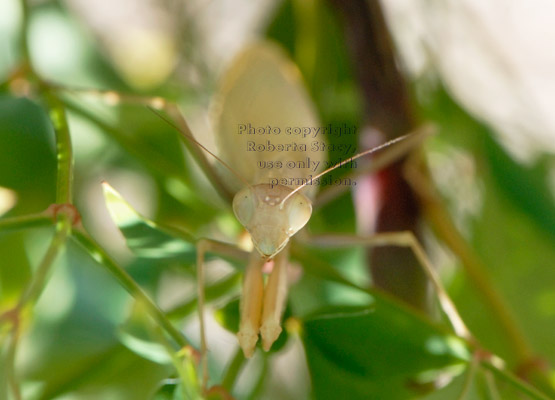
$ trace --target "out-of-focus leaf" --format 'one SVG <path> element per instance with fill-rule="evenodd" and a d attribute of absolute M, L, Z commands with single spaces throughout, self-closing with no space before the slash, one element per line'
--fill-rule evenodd
<path fill-rule="evenodd" d="M 126 330 L 122 330 L 119 334 L 120 341 L 130 350 L 142 357 L 151 361 L 161 364 L 170 364 L 171 359 L 162 345 L 147 339 L 138 336 L 137 332 L 132 333 Z"/>
<path fill-rule="evenodd" d="M 120 344 L 106 351 L 82 360 L 78 367 L 74 369 L 66 376 L 66 380 L 60 380 L 60 376 L 55 376 L 56 379 L 45 379 L 47 383 L 44 388 L 39 400 L 51 400 L 65 393 L 71 393 L 77 398 L 86 398 L 92 393 L 98 398 L 109 398 L 115 393 L 126 393 L 129 398 L 146 400 L 150 398 L 148 391 L 153 382 L 165 375 L 160 369 L 152 369 L 152 363 L 137 355 Z"/>
<path fill-rule="evenodd" d="M 0 99 L 0 149 L 2 153 L 0 160 L 0 186 L 12 189 L 17 193 L 17 203 L 10 213 L 14 215 L 29 212 L 38 212 L 43 210 L 54 201 L 55 195 L 56 163 L 54 152 L 53 132 L 46 113 L 36 104 L 27 99 L 18 98 L 2 95 Z"/>
<path fill-rule="evenodd" d="M 552 291 L 555 286 L 555 246 L 553 246 L 553 237 L 542 229 L 505 196 L 491 176 L 485 176 L 485 182 L 488 188 L 485 196 L 482 216 L 476 223 L 473 242 L 476 250 L 484 261 L 496 288 L 501 291 L 508 307 L 516 318 L 516 323 L 539 354 L 555 363 L 555 351 L 552 332 L 555 332 L 555 296 Z M 504 333 L 497 334 L 489 325 L 491 320 L 486 313 L 477 313 L 470 307 L 479 305 L 479 299 L 469 299 L 469 289 L 460 288 L 457 297 L 470 323 L 479 323 L 477 329 L 484 333 L 488 343 L 495 349 Z M 508 348 L 499 349 L 509 360 L 512 353 L 510 344 Z"/>
<path fill-rule="evenodd" d="M 174 127 L 171 126 L 145 107 L 129 105 L 119 107 L 120 115 L 120 131 L 124 133 L 130 132 L 128 139 L 133 143 L 137 150 L 142 153 L 145 159 L 149 157 L 160 162 L 164 162 L 167 168 L 166 177 L 171 176 L 184 176 L 187 170 L 184 161 L 182 146 L 179 138 L 179 134 Z"/>
<path fill-rule="evenodd" d="M 165 379 L 161 384 L 160 388 L 155 392 L 152 400 L 171 400 L 174 398 L 174 394 L 178 385 L 179 381 L 176 379 Z"/>
<path fill-rule="evenodd" d="M 123 288 L 86 253 L 70 240 L 66 247 L 66 254 L 57 261 L 53 268 L 49 284 L 37 303 L 34 322 L 22 339 L 18 355 L 22 358 L 20 374 L 27 381 L 44 383 L 40 388 L 39 400 L 51 400 L 70 393 L 76 398 L 86 398 L 91 395 L 98 399 L 109 398 L 115 393 L 122 393 L 135 400 L 147 400 L 154 386 L 169 373 L 169 367 L 154 363 L 135 354 L 119 343 L 116 336 L 117 328 L 126 315 L 130 298 Z"/>
<path fill-rule="evenodd" d="M 388 300 L 377 297 L 372 307 L 337 307 L 319 312 L 305 319 L 303 326 L 303 336 L 309 368 L 312 376 L 314 396 L 318 399 L 356 399 L 381 398 L 390 400 L 411 398 L 417 394 L 418 384 L 424 384 L 436 378 L 441 370 L 456 366 L 460 368 L 469 358 L 468 350 L 461 340 L 433 326 L 417 316 Z"/>
<path fill-rule="evenodd" d="M 491 372 L 477 365 L 472 374 L 470 382 L 467 382 L 469 370 L 457 377 L 450 384 L 423 397 L 422 400 L 435 400 L 458 399 L 464 398 L 464 400 L 494 400 L 498 399 L 507 400 L 521 400 L 524 398 L 522 393 L 518 391 L 515 387 L 495 379 Z M 465 396 L 461 397 L 464 390 Z"/>
<path fill-rule="evenodd" d="M 205 397 L 201 397 L 199 393 L 194 393 L 184 388 L 183 383 L 176 379 L 167 379 L 156 394 L 152 400 L 198 400 L 205 399 Z M 224 398 L 219 396 L 215 397 L 208 395 L 205 400 L 218 399 L 222 399 Z M 226 400 L 227 398 L 223 399 Z"/>
<path fill-rule="evenodd" d="M 155 340 L 153 333 L 156 328 L 148 316 L 147 312 L 140 302 L 137 302 L 128 320 L 119 329 L 117 334 L 120 341 L 123 344 L 130 350 L 148 360 L 161 364 L 170 364 L 172 360 L 170 355 L 164 345 Z"/>
<path fill-rule="evenodd" d="M 152 400 L 195 400 L 200 399 L 199 395 L 191 393 L 184 389 L 182 382 L 177 379 L 167 379 L 156 393 Z"/>
<path fill-rule="evenodd" d="M 178 390 L 179 384 L 179 379 L 165 379 L 161 384 L 160 388 L 154 393 L 152 400 L 174 400 L 176 393 L 179 389 Z"/>
<path fill-rule="evenodd" d="M 216 311 L 215 316 L 216 319 L 223 327 L 231 332 L 238 332 L 239 328 L 240 320 L 239 309 L 240 305 L 240 299 L 234 299 L 221 308 Z"/>
<path fill-rule="evenodd" d="M 555 329 L 555 298 L 553 291 L 555 280 L 553 234 L 553 205 L 549 206 L 548 181 L 547 172 L 542 163 L 530 168 L 520 165 L 508 157 L 498 144 L 493 141 L 491 131 L 459 107 L 444 90 L 439 89 L 429 94 L 424 115 L 438 122 L 441 127 L 441 132 L 437 139 L 452 146 L 464 148 L 471 157 L 477 168 L 474 186 L 480 189 L 480 214 L 472 218 L 468 235 L 469 245 L 481 260 L 492 289 L 500 293 L 506 309 L 514 321 L 516 329 L 538 357 L 548 359 L 553 366 L 555 358 L 552 333 Z M 462 316 L 482 345 L 504 358 L 511 369 L 526 360 L 518 360 L 515 354 L 515 345 L 509 339 L 506 328 L 501 325 L 499 316 L 478 292 L 476 284 L 472 282 L 461 267 L 449 288 Z M 528 378 L 544 390 L 552 390 L 545 386 L 545 376 L 535 380 L 535 372 L 529 372 Z M 447 202 L 457 206 L 458 198 L 448 198 Z"/>
<path fill-rule="evenodd" d="M 6 304 L 15 303 L 23 288 L 29 279 L 31 274 L 31 267 L 23 245 L 24 237 L 24 233 L 19 232 L 14 234 L 0 234 L 0 252 L 1 256 L 0 267 L 0 310 L 2 310 Z"/>
<path fill-rule="evenodd" d="M 441 127 L 441 132 L 437 139 L 453 145 L 462 147 L 471 153 L 478 169 L 476 187 L 483 187 L 481 214 L 472 221 L 471 242 L 473 249 L 483 261 L 491 280 L 492 290 L 499 291 L 520 329 L 538 354 L 547 357 L 551 362 L 555 362 L 555 351 L 552 334 L 555 330 L 555 297 L 552 292 L 555 285 L 553 230 L 554 206 L 550 202 L 547 184 L 547 174 L 542 165 L 530 168 L 517 164 L 493 140 L 487 127 L 475 120 L 455 103 L 445 91 L 439 89 L 429 95 L 424 113 L 426 117 L 436 120 Z M 506 332 L 488 306 L 484 304 L 473 283 L 469 282 L 461 268 L 452 288 L 452 294 L 464 318 L 482 344 L 505 359 L 510 365 L 516 361 L 512 344 L 508 342 Z M 447 199 L 456 205 L 457 199 Z"/>
<path fill-rule="evenodd" d="M 195 261 L 196 252 L 193 238 L 184 233 L 180 233 L 178 238 L 166 229 L 143 217 L 132 208 L 112 187 L 105 183 L 104 186 L 104 193 L 107 206 L 113 219 L 126 239 L 128 247 L 140 258 L 173 261 L 180 261 L 189 264 Z"/>
<path fill-rule="evenodd" d="M 485 146 L 485 153 L 488 158 L 492 177 L 503 192 L 515 205 L 533 219 L 535 223 L 555 240 L 555 200 L 548 186 L 548 165 L 543 163 L 530 168 L 517 163 L 487 134 L 484 138 Z"/>

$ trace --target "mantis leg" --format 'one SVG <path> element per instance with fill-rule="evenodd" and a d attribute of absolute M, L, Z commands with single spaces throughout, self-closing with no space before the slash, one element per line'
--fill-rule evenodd
<path fill-rule="evenodd" d="M 262 271 L 265 260 L 255 251 L 253 251 L 244 276 L 240 307 L 240 324 L 239 331 L 237 335 L 239 343 L 246 357 L 249 358 L 253 355 L 258 338 L 263 301 L 263 289 L 264 285 Z"/>
<path fill-rule="evenodd" d="M 269 350 L 282 331 L 281 324 L 281 318 L 285 307 L 287 296 L 287 264 L 289 253 L 289 246 L 288 246 L 275 256 L 273 268 L 265 288 L 263 280 L 262 268 L 266 260 L 260 256 L 257 252 L 253 252 L 245 274 L 240 311 L 241 315 L 239 332 L 237 336 L 246 358 L 252 357 L 260 333 L 265 351 Z"/>
<path fill-rule="evenodd" d="M 351 235 L 329 235 L 313 237 L 309 239 L 309 243 L 319 246 L 350 247 L 354 245 L 371 246 L 397 246 L 411 249 L 422 268 L 424 273 L 431 283 L 437 295 L 441 308 L 448 318 L 456 334 L 465 339 L 472 340 L 472 336 L 458 312 L 454 304 L 448 295 L 442 284 L 436 271 L 423 248 L 412 232 L 408 231 L 401 231 L 399 232 L 393 232 L 381 233 L 367 236 Z"/>
<path fill-rule="evenodd" d="M 244 258 L 245 253 L 233 245 L 209 239 L 201 239 L 196 242 L 197 258 L 197 290 L 200 330 L 201 373 L 201 380 L 203 393 L 205 393 L 207 388 L 208 377 L 207 347 L 205 321 L 204 316 L 205 294 L 205 285 L 204 268 L 205 254 L 208 252 L 215 252 L 222 255 L 228 255 L 234 258 Z"/>
<path fill-rule="evenodd" d="M 289 255 L 289 245 L 277 254 L 274 260 L 274 266 L 266 286 L 264 297 L 262 320 L 260 331 L 263 343 L 263 349 L 268 352 L 272 345 L 277 339 L 282 331 L 281 324 L 281 320 L 285 307 L 287 296 L 287 263 Z"/>

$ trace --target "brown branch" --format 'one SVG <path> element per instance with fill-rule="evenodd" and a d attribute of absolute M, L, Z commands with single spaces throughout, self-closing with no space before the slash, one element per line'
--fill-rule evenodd
<path fill-rule="evenodd" d="M 344 30 L 346 44 L 349 49 L 354 70 L 364 102 L 364 114 L 365 126 L 370 128 L 360 139 L 361 143 L 368 143 L 362 148 L 397 137 L 413 129 L 415 125 L 409 102 L 408 90 L 405 81 L 396 64 L 394 46 L 379 1 L 375 0 L 364 1 L 356 0 L 329 0 L 330 4 L 338 11 Z M 420 216 L 419 207 L 411 188 L 405 180 L 402 173 L 405 160 L 403 158 L 382 171 L 375 177 L 369 176 L 363 179 L 378 187 L 381 205 L 370 203 L 371 194 L 360 188 L 355 192 L 357 208 L 379 207 L 375 224 L 376 232 L 401 231 L 409 230 L 418 236 L 416 229 Z M 410 251 L 390 246 L 386 246 L 372 251 L 369 255 L 371 261 L 370 268 L 375 285 L 386 290 L 419 309 L 428 310 L 428 283 L 415 258 Z M 364 188 L 368 185 L 358 185 Z"/>

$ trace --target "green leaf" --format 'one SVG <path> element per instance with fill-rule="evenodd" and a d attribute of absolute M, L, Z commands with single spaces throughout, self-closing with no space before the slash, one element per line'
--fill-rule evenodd
<path fill-rule="evenodd" d="M 108 398 L 115 393 L 138 400 L 148 399 L 151 391 L 161 379 L 170 373 L 168 366 L 157 364 L 137 355 L 118 342 L 116 335 L 118 326 L 127 314 L 130 298 L 123 288 L 86 253 L 73 242 L 69 240 L 64 256 L 59 259 L 52 271 L 49 283 L 39 300 L 35 309 L 35 317 L 27 332 L 23 335 L 20 349 L 32 349 L 32 358 L 19 371 L 27 382 L 40 382 L 40 395 L 34 398 L 50 400 L 69 395 L 80 399 L 90 396 L 97 398 Z"/>
<path fill-rule="evenodd" d="M 178 388 L 179 384 L 179 380 L 175 379 L 165 379 L 161 384 L 160 388 L 156 392 L 152 400 L 175 400 L 175 395 L 179 390 Z"/>
<path fill-rule="evenodd" d="M 117 335 L 122 344 L 135 353 L 148 360 L 161 364 L 171 364 L 172 360 L 171 356 L 166 348 L 163 344 L 157 342 L 153 333 L 156 328 L 147 313 L 146 307 L 142 306 L 140 301 L 137 301 L 133 310 L 129 318 L 118 330 Z"/>
<path fill-rule="evenodd" d="M 469 355 L 466 345 L 458 338 L 439 329 L 393 302 L 377 296 L 373 305 L 369 307 L 336 307 L 318 312 L 304 320 L 303 336 L 310 372 L 312 377 L 314 394 L 316 399 L 366 399 L 371 398 L 404 399 L 414 397 L 419 384 L 427 384 L 437 377 L 439 371 L 447 367 L 460 366 L 467 362 Z"/>
<path fill-rule="evenodd" d="M 434 120 L 443 128 L 435 140 L 464 150 L 476 166 L 477 173 L 473 185 L 479 189 L 480 203 L 480 214 L 469 218 L 468 240 L 472 250 L 483 264 L 484 273 L 489 279 L 488 287 L 482 288 L 462 268 L 457 270 L 450 288 L 450 292 L 463 318 L 482 345 L 505 360 L 510 369 L 528 362 L 516 355 L 514 337 L 516 333 L 532 348 L 533 356 L 548 360 L 552 365 L 555 359 L 555 350 L 552 333 L 555 329 L 555 296 L 553 292 L 555 281 L 553 234 L 555 230 L 553 201 L 548 190 L 548 172 L 546 166 L 547 154 L 534 166 L 523 166 L 512 160 L 493 138 L 493 134 L 489 128 L 475 119 L 453 101 L 447 92 L 440 88 L 428 94 L 429 103 L 425 105 L 424 116 Z M 501 322 L 500 313 L 480 295 L 480 291 L 499 292 L 507 317 L 514 321 L 512 336 Z M 527 374 L 527 379 L 543 390 L 555 393 L 537 368 L 531 367 Z M 464 207 L 463 201 L 450 193 L 443 193 L 446 202 L 454 205 L 452 209 Z"/>
<path fill-rule="evenodd" d="M 31 268 L 24 244 L 25 234 L 21 232 L 7 235 L 0 233 L 0 254 L 2 254 L 2 262 L 0 262 L 0 309 L 14 305 L 31 275 Z"/>
<path fill-rule="evenodd" d="M 548 358 L 551 362 L 555 361 L 555 350 L 552 333 L 555 329 L 555 296 L 552 291 L 555 286 L 555 270 L 552 263 L 555 258 L 555 249 L 552 236 L 539 227 L 531 218 L 515 205 L 496 184 L 491 175 L 484 175 L 485 181 L 488 188 L 484 200 L 482 217 L 476 222 L 473 234 L 474 247 L 487 267 L 496 289 L 501 292 L 519 327 L 535 349 L 544 357 Z M 476 313 L 474 307 L 480 303 L 480 299 L 468 297 L 470 282 L 464 282 L 456 293 L 463 316 L 472 324 L 477 323 L 476 333 L 480 332 L 482 341 L 510 363 L 516 362 L 511 347 L 503 340 L 504 332 L 491 326 L 491 319 L 487 312 Z"/>
<path fill-rule="evenodd" d="M 497 184 L 510 201 L 533 219 L 536 224 L 555 238 L 555 200 L 548 187 L 548 178 L 549 166 L 545 157 L 544 162 L 532 167 L 523 166 L 514 161 L 510 157 L 490 135 L 485 135 L 485 152 L 490 163 L 490 171 Z"/>
<path fill-rule="evenodd" d="M 193 238 L 186 233 L 173 231 L 168 228 L 164 228 L 145 218 L 133 209 L 121 196 L 116 190 L 106 183 L 104 183 L 104 194 L 107 206 L 114 221 L 124 236 L 128 247 L 134 252 L 137 257 L 162 261 L 178 261 L 190 264 L 194 262 L 196 255 L 196 251 Z"/>
<path fill-rule="evenodd" d="M 0 158 L 0 186 L 14 190 L 17 195 L 17 202 L 14 208 L 10 211 L 10 215 L 20 215 L 27 212 L 36 212 L 44 210 L 55 198 L 56 162 L 52 129 L 46 113 L 36 104 L 28 99 L 16 98 L 0 94 L 0 147 L 2 154 Z"/>
<path fill-rule="evenodd" d="M 232 300 L 222 307 L 215 312 L 215 317 L 218 322 L 222 326 L 226 329 L 231 332 L 238 332 L 239 328 L 240 320 L 239 309 L 240 305 L 240 301 L 238 298 Z"/>

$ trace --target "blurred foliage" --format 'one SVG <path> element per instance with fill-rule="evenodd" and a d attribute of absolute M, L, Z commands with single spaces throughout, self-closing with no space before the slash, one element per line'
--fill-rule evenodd
<path fill-rule="evenodd" d="M 205 105 L 216 79 L 203 77 L 206 89 L 190 86 L 179 71 L 155 88 L 141 93 L 127 85 L 113 65 L 102 44 L 64 1 L 46 1 L 24 10 L 16 0 L 9 0 L 5 9 L 12 19 L 0 28 L 0 172 L 0 187 L 13 197 L 0 195 L 0 213 L 8 205 L 0 220 L 0 399 L 134 399 L 200 399 L 196 304 L 195 240 L 204 236 L 234 243 L 241 232 L 228 204 L 220 198 L 180 143 L 178 133 L 139 103 L 111 105 L 96 96 L 64 91 L 63 87 L 93 87 L 117 90 L 139 96 L 160 96 L 180 104 L 187 114 Z M 466 391 L 466 399 L 545 399 L 554 393 L 555 333 L 555 206 L 549 182 L 553 159 L 546 156 L 531 167 L 518 164 L 494 141 L 488 127 L 465 112 L 439 83 L 412 81 L 414 108 L 420 119 L 434 122 L 440 131 L 424 145 L 424 153 L 442 202 L 487 276 L 488 290 L 498 293 L 532 355 L 523 361 L 484 293 L 455 256 L 440 258 L 444 282 L 466 323 L 481 345 L 507 362 L 495 375 L 473 352 L 478 347 L 455 336 L 443 319 L 433 320 L 385 294 L 367 287 L 368 275 L 361 249 L 317 250 L 297 244 L 292 251 L 294 262 L 305 270 L 291 288 L 284 332 L 269 354 L 260 352 L 249 363 L 236 353 L 237 297 L 244 257 L 207 257 L 216 272 L 208 278 L 207 299 L 217 311 L 209 333 L 210 398 L 298 399 L 308 395 L 317 399 L 455 399 Z M 339 24 L 325 3 L 284 1 L 268 22 L 265 36 L 281 43 L 297 62 L 324 123 L 361 124 L 361 105 Z M 61 246 L 55 242 L 72 216 L 40 214 L 56 201 L 56 138 L 38 77 L 60 84 L 52 88 L 68 115 L 74 155 L 74 204 L 83 219 Z M 314 214 L 309 226 L 314 232 L 354 232 L 356 216 L 348 193 Z M 31 70 L 26 65 L 24 39 L 29 39 Z M 509 371 L 520 375 L 548 394 L 540 393 Z M 194 36 L 182 44 L 185 49 L 196 45 Z M 467 207 L 468 194 L 476 195 L 474 207 Z M 195 16 L 183 15 L 182 25 Z M 442 244 L 441 230 L 436 229 L 438 242 Z M 44 262 L 50 250 L 55 258 Z M 185 58 L 183 64 L 199 61 Z"/>

